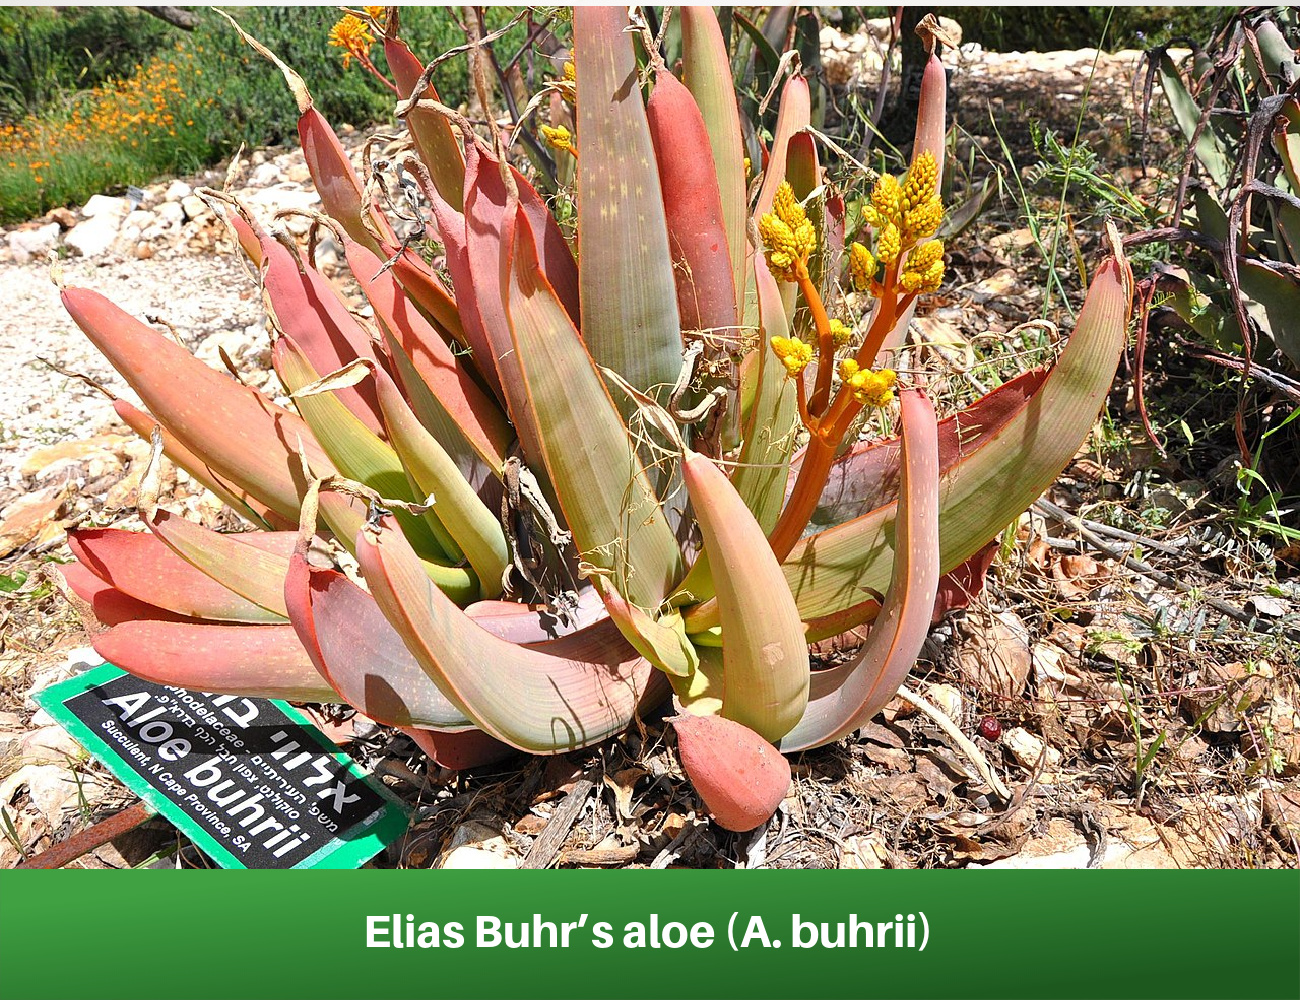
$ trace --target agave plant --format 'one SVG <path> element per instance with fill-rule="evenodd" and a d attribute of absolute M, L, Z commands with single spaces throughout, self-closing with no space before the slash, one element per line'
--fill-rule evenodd
<path fill-rule="evenodd" d="M 574 157 L 576 235 L 569 238 L 496 135 L 485 136 L 438 100 L 423 66 L 397 36 L 393 14 L 373 23 L 401 93 L 408 148 L 358 176 L 300 80 L 283 66 L 301 107 L 300 139 L 331 226 L 374 315 L 359 319 L 296 245 L 228 200 L 218 202 L 259 271 L 274 329 L 273 361 L 292 408 L 209 367 L 92 291 L 65 287 L 62 300 L 77 323 L 138 392 L 148 412 L 114 401 L 121 417 L 240 514 L 248 530 L 220 534 L 165 511 L 144 488 L 139 509 L 149 531 L 77 530 L 66 580 L 105 627 L 93 640 L 102 656 L 143 677 L 203 690 L 350 704 L 376 721 L 407 730 L 439 764 L 462 768 L 516 751 L 558 754 L 604 741 L 675 696 L 681 758 L 718 821 L 745 830 L 770 816 L 790 780 L 783 753 L 824 745 L 856 730 L 888 701 L 913 665 L 933 615 L 983 575 L 993 539 L 1047 487 L 1087 436 L 1118 365 L 1131 298 L 1122 258 L 1099 267 L 1075 332 L 1053 368 L 1025 373 L 941 422 L 920 378 L 886 368 L 918 299 L 944 279 L 937 182 L 943 159 L 944 69 L 931 58 L 912 164 L 903 177 L 878 177 L 861 219 L 850 220 L 823 182 L 803 78 L 788 79 L 761 178 L 750 183 L 724 39 L 711 7 L 681 8 L 682 80 L 654 57 L 640 65 L 627 7 L 575 9 L 573 63 L 553 87 L 573 108 L 573 126 L 541 133 L 558 155 Z M 809 644 L 871 623 L 862 651 L 833 670 L 810 670 Z M 437 269 L 395 230 L 388 213 L 439 244 Z M 859 435 L 864 414 L 888 416 L 902 436 Z"/>

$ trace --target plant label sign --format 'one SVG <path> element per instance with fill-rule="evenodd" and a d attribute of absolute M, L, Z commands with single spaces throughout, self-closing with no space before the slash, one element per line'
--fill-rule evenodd
<path fill-rule="evenodd" d="M 141 680 L 108 663 L 37 693 L 37 702 L 122 781 L 224 868 L 355 868 L 403 834 L 409 820 L 401 803 L 379 784 L 371 781 L 298 711 L 282 701 L 200 693 Z"/>

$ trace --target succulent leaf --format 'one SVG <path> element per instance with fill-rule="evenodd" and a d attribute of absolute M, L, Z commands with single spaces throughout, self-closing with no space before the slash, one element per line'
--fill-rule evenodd
<path fill-rule="evenodd" d="M 901 472 L 893 548 L 894 557 L 891 582 L 883 606 L 859 654 L 850 662 L 813 674 L 808 709 L 802 719 L 780 743 L 783 752 L 803 750 L 842 738 L 871 720 L 893 696 L 915 662 L 928 633 L 939 580 L 939 455 L 937 425 L 932 404 L 920 391 L 907 390 L 900 395 L 903 425 Z"/>
<path fill-rule="evenodd" d="M 574 9 L 575 62 L 577 74 L 577 114 L 579 135 L 600 138 L 584 145 L 577 171 L 578 246 L 582 264 L 579 276 L 582 338 L 596 363 L 617 373 L 642 393 L 673 385 L 681 368 L 681 328 L 660 181 L 645 108 L 637 82 L 637 66 L 625 8 L 600 6 Z M 627 418 L 636 404 L 621 398 L 619 408 Z"/>
<path fill-rule="evenodd" d="M 797 722 L 806 707 L 809 678 L 808 648 L 798 610 L 765 534 L 723 472 L 707 458 L 688 451 L 682 462 L 683 478 L 692 500 L 712 569 L 722 627 L 726 640 L 723 651 L 725 675 L 722 716 L 744 724 L 769 741 L 781 739 Z"/>
<path fill-rule="evenodd" d="M 374 598 L 416 658 L 446 697 L 487 733 L 519 749 L 550 755 L 588 746 L 623 730 L 642 703 L 663 695 L 654 678 L 661 676 L 623 640 L 613 623 L 605 621 L 573 635 L 529 646 L 515 645 L 484 630 L 430 584 L 407 540 L 388 523 L 377 531 L 363 530 L 356 540 L 357 557 Z"/>
<path fill-rule="evenodd" d="M 131 317 L 98 293 L 69 287 L 62 294 L 64 306 L 80 328 L 140 396 L 150 413 L 186 450 L 198 457 L 216 478 L 257 499 L 289 523 L 297 523 L 301 495 L 306 488 L 298 453 L 301 448 L 318 474 L 325 475 L 334 469 L 303 418 L 278 406 L 260 392 L 215 371 L 175 343 Z"/>
<path fill-rule="evenodd" d="M 738 302 L 745 289 L 746 262 L 749 252 L 745 234 L 747 207 L 743 136 L 729 56 L 718 19 L 712 7 L 691 5 L 679 8 L 678 15 L 681 29 L 683 81 L 694 97 L 705 126 L 713 156 L 728 247 L 732 260 L 735 297 Z"/>
<path fill-rule="evenodd" d="M 320 703 L 337 703 L 341 700 L 334 690 L 320 677 L 291 625 L 210 624 L 136 619 L 119 624 L 93 638 L 93 647 L 105 660 L 149 681 L 207 692 Z"/>
<path fill-rule="evenodd" d="M 521 212 L 517 215 L 509 273 L 509 328 L 530 411 L 536 415 L 542 459 L 581 558 L 632 603 L 647 611 L 656 609 L 682 575 L 680 551 L 622 419 L 582 341 L 537 262 L 526 216 Z"/>

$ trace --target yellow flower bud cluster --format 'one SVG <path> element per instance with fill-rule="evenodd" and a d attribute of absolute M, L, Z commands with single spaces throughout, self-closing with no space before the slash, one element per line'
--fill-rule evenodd
<path fill-rule="evenodd" d="M 877 261 L 866 246 L 854 241 L 850 246 L 850 273 L 854 289 L 861 292 L 868 290 L 871 281 L 874 277 L 878 268 Z"/>
<path fill-rule="evenodd" d="M 812 360 L 813 354 L 813 347 L 796 337 L 785 338 L 780 336 L 771 338 L 771 344 L 773 351 L 786 369 L 787 373 L 790 377 L 798 376 Z"/>
<path fill-rule="evenodd" d="M 860 404 L 877 407 L 884 407 L 894 400 L 893 390 L 897 380 L 896 372 L 890 369 L 875 371 L 868 369 L 861 369 L 856 360 L 849 358 L 840 361 L 839 368 L 840 377 L 853 394 L 854 399 Z"/>
<path fill-rule="evenodd" d="M 933 292 L 937 290 L 942 280 L 945 269 L 943 258 L 944 245 L 938 240 L 922 244 L 910 253 L 905 263 L 899 282 L 906 292 Z"/>
<path fill-rule="evenodd" d="M 795 281 L 801 270 L 806 271 L 807 261 L 816 247 L 816 233 L 803 208 L 795 198 L 793 190 L 788 182 L 782 181 L 775 194 L 772 211 L 761 216 L 758 221 L 758 228 L 769 267 L 778 280 Z"/>
<path fill-rule="evenodd" d="M 561 74 L 559 78 L 552 81 L 551 86 L 570 107 L 576 107 L 576 68 L 574 62 L 567 60 L 562 65 Z"/>
<path fill-rule="evenodd" d="M 830 319 L 829 326 L 835 348 L 839 349 L 845 347 L 851 339 L 853 334 L 852 328 L 838 319 Z"/>
<path fill-rule="evenodd" d="M 540 125 L 540 131 L 548 146 L 560 151 L 565 151 L 576 154 L 576 149 L 574 145 L 572 135 L 566 126 L 556 126 Z"/>
<path fill-rule="evenodd" d="M 855 289 L 879 291 L 871 282 L 876 261 L 890 268 L 906 253 L 918 244 L 933 237 L 943 217 L 943 208 L 938 192 L 939 175 L 937 162 L 933 154 L 927 151 L 921 154 L 911 166 L 902 182 L 891 175 L 882 175 L 873 187 L 870 203 L 864 210 L 864 220 L 877 231 L 877 241 L 871 276 L 860 278 L 859 272 L 866 273 L 866 257 L 862 257 L 863 267 L 858 265 L 858 244 L 854 244 L 850 256 L 850 269 Z M 942 242 L 934 242 L 921 245 L 926 252 L 919 263 L 908 258 L 901 281 L 905 291 L 935 291 L 943 277 Z M 868 254 L 864 246 L 860 254 Z"/>

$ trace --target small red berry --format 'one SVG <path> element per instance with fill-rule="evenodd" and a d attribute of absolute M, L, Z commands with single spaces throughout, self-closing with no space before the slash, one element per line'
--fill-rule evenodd
<path fill-rule="evenodd" d="M 979 732 L 981 736 L 990 741 L 994 742 L 998 740 L 1002 733 L 1002 727 L 998 720 L 992 716 L 986 716 L 981 721 L 979 725 Z"/>

